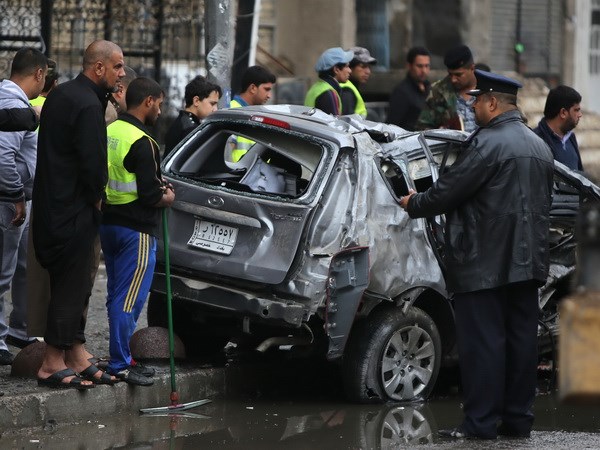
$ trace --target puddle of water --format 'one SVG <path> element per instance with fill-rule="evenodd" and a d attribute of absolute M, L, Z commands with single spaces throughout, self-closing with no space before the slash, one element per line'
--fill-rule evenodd
<path fill-rule="evenodd" d="M 47 449 L 65 449 L 74 448 L 97 449 L 111 448 L 140 449 L 202 448 L 211 449 L 343 449 L 390 449 L 414 446 L 418 447 L 487 449 L 522 448 L 597 448 L 600 441 L 600 408 L 561 405 L 555 395 L 539 395 L 535 403 L 536 420 L 532 438 L 527 440 L 469 441 L 444 441 L 437 437 L 437 429 L 455 426 L 462 417 L 459 398 L 455 396 L 435 399 L 423 404 L 398 405 L 354 405 L 341 402 L 322 402 L 308 399 L 291 402 L 266 400 L 230 401 L 216 401 L 179 416 L 149 416 L 127 415 L 68 425 L 50 423 L 43 429 L 23 431 L 3 435 L 0 439 L 0 448 Z"/>

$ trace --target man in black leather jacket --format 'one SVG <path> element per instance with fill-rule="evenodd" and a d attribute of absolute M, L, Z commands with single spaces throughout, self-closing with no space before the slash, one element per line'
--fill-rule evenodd
<path fill-rule="evenodd" d="M 516 93 L 521 84 L 507 77 L 477 70 L 477 88 L 469 93 L 477 97 L 473 107 L 479 128 L 470 138 L 462 155 L 427 191 L 402 197 L 401 204 L 412 218 L 446 214 L 445 239 L 446 245 L 447 289 L 453 294 L 456 322 L 457 341 L 463 390 L 465 419 L 458 428 L 440 431 L 446 437 L 495 439 L 499 435 L 528 437 L 533 423 L 532 405 L 535 399 L 537 355 L 538 287 L 544 284 L 548 275 L 549 259 L 548 237 L 553 175 L 553 156 L 547 145 L 524 124 L 516 105 Z"/>

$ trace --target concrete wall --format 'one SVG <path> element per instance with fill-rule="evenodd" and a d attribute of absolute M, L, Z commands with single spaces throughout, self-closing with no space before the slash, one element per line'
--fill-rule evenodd
<path fill-rule="evenodd" d="M 461 4 L 462 14 L 462 23 L 461 25 L 464 42 L 471 48 L 476 62 L 485 62 L 489 64 L 492 52 L 491 31 L 492 16 L 491 11 L 491 0 L 483 0 L 475 1 L 463 0 Z"/>
<path fill-rule="evenodd" d="M 291 63 L 296 77 L 309 77 L 314 80 L 317 76 L 313 66 L 321 53 L 327 48 L 339 46 L 346 48 L 353 46 L 355 42 L 356 29 L 354 0 L 284 0 L 276 3 L 276 18 L 277 28 L 275 33 L 276 49 L 277 56 Z"/>

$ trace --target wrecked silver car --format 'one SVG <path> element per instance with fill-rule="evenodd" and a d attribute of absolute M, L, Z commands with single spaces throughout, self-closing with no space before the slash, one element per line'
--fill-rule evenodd
<path fill-rule="evenodd" d="M 348 398 L 360 402 L 424 399 L 431 393 L 442 365 L 456 363 L 453 308 L 444 284 L 443 218 L 411 220 L 397 202 L 410 188 L 423 192 L 436 180 L 441 170 L 454 162 L 468 134 L 450 130 L 433 130 L 423 133 L 409 132 L 391 125 L 366 121 L 354 116 L 336 118 L 306 107 L 283 105 L 217 111 L 183 141 L 162 164 L 164 175 L 175 187 L 176 200 L 169 213 L 170 253 L 175 331 L 184 342 L 189 355 L 219 349 L 231 340 L 246 342 L 262 352 L 270 348 L 310 350 L 342 363 L 342 376 Z M 540 291 L 540 338 L 542 352 L 552 351 L 552 338 L 557 329 L 557 301 L 569 292 L 569 280 L 575 268 L 574 223 L 581 202 L 600 199 L 600 190 L 591 181 L 557 163 L 552 223 L 552 266 L 547 285 Z M 165 288 L 164 259 L 160 252 L 148 308 L 149 325 L 165 325 Z M 255 143 L 237 163 L 230 160 L 231 149 L 239 136 Z"/>

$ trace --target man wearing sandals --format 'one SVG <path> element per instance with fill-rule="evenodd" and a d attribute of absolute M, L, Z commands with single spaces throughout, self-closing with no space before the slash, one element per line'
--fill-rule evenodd
<path fill-rule="evenodd" d="M 137 364 L 133 365 L 129 343 L 148 294 L 154 273 L 156 245 L 160 209 L 171 205 L 175 197 L 171 185 L 164 185 L 161 175 L 159 145 L 146 128 L 155 124 L 160 114 L 164 95 L 162 88 L 153 80 L 141 77 L 131 81 L 126 94 L 127 111 L 108 127 L 108 179 L 100 236 L 107 272 L 107 303 L 110 337 L 110 359 L 107 372 L 130 384 L 145 386 L 153 385 L 153 369 Z"/>
<path fill-rule="evenodd" d="M 103 372 L 88 361 L 85 349 L 85 310 L 92 287 L 91 273 L 94 262 L 94 245 L 98 232 L 101 204 L 107 179 L 106 147 L 107 140 L 104 116 L 109 94 L 117 88 L 119 80 L 125 75 L 122 49 L 110 41 L 98 40 L 88 46 L 83 56 L 83 71 L 75 79 L 61 84 L 50 93 L 42 111 L 38 143 L 38 158 L 33 193 L 33 239 L 37 260 L 48 270 L 50 281 L 50 300 L 47 310 L 46 330 L 44 336 L 46 348 L 41 366 L 38 372 L 38 384 L 49 387 L 88 389 L 97 384 L 113 384 L 117 379 Z"/>

